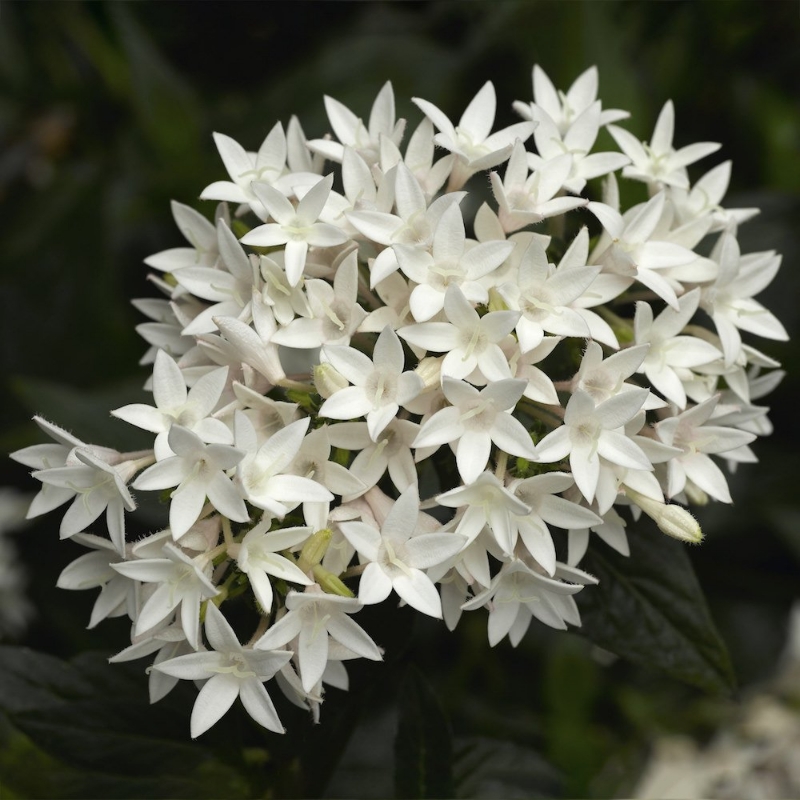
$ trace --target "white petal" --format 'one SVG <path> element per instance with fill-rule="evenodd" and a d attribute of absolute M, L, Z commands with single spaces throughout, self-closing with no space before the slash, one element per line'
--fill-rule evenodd
<path fill-rule="evenodd" d="M 398 595 L 416 610 L 435 618 L 442 619 L 441 600 L 432 581 L 422 572 L 416 569 L 410 569 L 410 576 L 404 574 L 397 577 L 391 582 Z"/>
<path fill-rule="evenodd" d="M 214 674 L 202 687 L 194 704 L 191 717 L 191 737 L 196 738 L 213 726 L 231 707 L 239 694 L 240 686 L 240 681 L 228 674 Z"/>

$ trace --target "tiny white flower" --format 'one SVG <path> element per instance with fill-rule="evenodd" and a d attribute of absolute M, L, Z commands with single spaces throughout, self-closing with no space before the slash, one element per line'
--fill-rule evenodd
<path fill-rule="evenodd" d="M 154 669 L 180 679 L 206 681 L 200 691 L 194 705 L 191 718 L 191 737 L 196 738 L 213 726 L 230 708 L 238 696 L 250 717 L 268 730 L 278 733 L 285 732 L 263 683 L 272 677 L 292 656 L 292 652 L 283 650 L 258 651 L 242 646 L 226 619 L 213 603 L 206 603 L 205 633 L 213 650 L 182 655 L 154 664 Z"/>
<path fill-rule="evenodd" d="M 379 603 L 386 599 L 393 589 L 407 603 L 422 613 L 438 618 L 442 618 L 441 601 L 433 583 L 423 571 L 445 561 L 459 551 L 465 543 L 465 537 L 455 533 L 418 533 L 419 501 L 416 487 L 409 487 L 395 503 L 379 530 L 363 522 L 340 522 L 340 530 L 361 556 L 366 566 L 359 583 L 359 600 L 366 604 Z"/>

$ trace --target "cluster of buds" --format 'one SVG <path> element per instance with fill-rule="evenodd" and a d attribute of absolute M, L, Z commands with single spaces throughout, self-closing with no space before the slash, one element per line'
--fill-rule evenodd
<path fill-rule="evenodd" d="M 132 643 L 111 661 L 155 656 L 148 677 L 153 702 L 183 679 L 203 682 L 191 718 L 192 737 L 210 728 L 239 697 L 248 713 L 269 731 L 284 730 L 264 685 L 273 678 L 289 700 L 318 716 L 326 685 L 346 689 L 348 658 L 382 659 L 382 650 L 353 618 L 365 605 L 400 601 L 454 629 L 464 611 L 488 609 L 488 642 L 521 641 L 533 618 L 557 629 L 581 623 L 574 595 L 597 580 L 579 567 L 592 535 L 627 555 L 626 523 L 644 512 L 667 534 L 692 543 L 702 535 L 686 504 L 732 500 L 719 455 L 729 467 L 756 460 L 749 443 L 770 431 L 767 408 L 754 404 L 781 380 L 777 362 L 742 341 L 742 333 L 785 340 L 782 324 L 754 298 L 773 279 L 781 259 L 773 251 L 741 255 L 736 228 L 758 210 L 723 208 L 731 162 L 721 163 L 690 186 L 686 167 L 719 149 L 713 142 L 673 148 L 674 106 L 665 104 L 648 144 L 617 125 L 628 113 L 602 108 L 592 67 L 563 94 L 534 66 L 533 101 L 513 104 L 523 121 L 493 132 L 497 96 L 487 81 L 455 124 L 427 100 L 412 100 L 424 116 L 404 146 L 405 120 L 396 119 L 392 86 L 383 86 L 365 123 L 336 99 L 324 98 L 333 135 L 308 140 L 296 119 L 274 126 L 256 153 L 220 133 L 214 137 L 229 179 L 207 185 L 200 198 L 218 201 L 214 222 L 184 204 L 173 203 L 174 218 L 188 244 L 147 258 L 163 298 L 135 301 L 149 320 L 137 329 L 150 346 L 152 405 L 130 404 L 111 414 L 154 435 L 153 449 L 129 454 L 85 443 L 52 423 L 36 419 L 53 441 L 14 453 L 43 485 L 28 514 L 41 514 L 71 501 L 59 531 L 91 549 L 63 570 L 58 585 L 68 589 L 101 588 L 89 625 L 123 614 L 132 620 Z M 159 492 L 169 505 L 169 528 L 132 542 L 125 535 L 125 515 L 137 508 L 131 490 Z M 617 173 L 640 186 L 642 202 L 621 209 Z M 619 150 L 591 152 L 603 127 Z M 105 510 L 108 538 L 86 531 Z M 487 181 L 494 196 L 465 218 Z M 473 194 L 463 187 L 479 173 Z"/>

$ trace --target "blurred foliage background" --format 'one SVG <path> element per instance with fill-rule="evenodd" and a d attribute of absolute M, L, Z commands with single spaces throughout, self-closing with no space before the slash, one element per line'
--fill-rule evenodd
<path fill-rule="evenodd" d="M 786 324 L 792 343 L 759 342 L 789 373 L 770 401 L 776 433 L 756 446 L 761 464 L 742 467 L 731 483 L 736 506 L 704 509 L 705 544 L 689 552 L 715 620 L 730 650 L 740 689 L 731 699 L 712 697 L 649 668 L 607 658 L 580 637 L 534 626 L 520 647 L 487 648 L 483 618 L 477 613 L 452 637 L 441 626 L 413 620 L 402 610 L 380 642 L 389 649 L 387 665 L 353 669 L 353 699 L 326 702 L 320 729 L 288 710 L 283 721 L 297 736 L 261 757 L 239 765 L 249 777 L 240 794 L 320 795 L 330 774 L 329 796 L 374 797 L 413 792 L 393 770 L 398 710 L 431 689 L 442 709 L 425 730 L 454 731 L 454 768 L 433 796 L 610 796 L 631 794 L 656 734 L 683 732 L 701 741 L 734 714 L 743 696 L 773 675 L 785 640 L 789 610 L 800 591 L 800 507 L 798 503 L 798 321 L 800 233 L 800 13 L 796 0 L 701 2 L 506 0 L 462 2 L 12 2 L 1 0 L 0 19 L 0 345 L 3 416 L 0 449 L 7 452 L 41 440 L 29 417 L 40 412 L 85 440 L 134 447 L 136 435 L 107 411 L 136 399 L 148 371 L 136 364 L 146 347 L 133 328 L 142 321 L 129 299 L 153 295 L 143 257 L 182 242 L 169 212 L 171 198 L 194 205 L 201 188 L 225 175 L 210 134 L 220 130 L 255 150 L 275 121 L 297 115 L 311 138 L 328 131 L 321 95 L 330 94 L 364 116 L 385 80 L 393 81 L 400 115 L 420 119 L 409 97 L 423 96 L 456 118 L 487 78 L 498 88 L 498 128 L 515 121 L 510 102 L 531 99 L 531 66 L 538 62 L 562 90 L 587 66 L 598 65 L 603 106 L 629 109 L 628 129 L 647 140 L 662 104 L 670 97 L 676 105 L 676 146 L 711 140 L 724 146 L 691 174 L 694 179 L 719 161 L 733 159 L 734 169 L 726 206 L 761 206 L 762 214 L 739 231 L 743 252 L 773 248 L 784 254 L 784 266 L 773 286 L 759 298 Z M 85 650 L 117 651 L 126 644 L 128 625 L 118 620 L 84 630 L 95 592 L 71 594 L 53 588 L 60 569 L 84 551 L 72 543 L 59 543 L 55 513 L 15 535 L 37 615 L 19 642 L 65 659 Z M 1 484 L 35 492 L 22 466 L 0 461 Z M 179 736 L 187 739 L 190 694 L 176 698 Z M 47 757 L 19 743 L 25 764 L 48 765 Z M 130 783 L 120 796 L 159 796 L 158 790 Z M 146 709 L 143 731 L 167 712 Z M 42 787 L 18 785 L 19 796 L 41 796 Z M 340 766 L 335 763 L 352 729 L 356 729 Z M 297 777 L 310 763 L 319 775 Z M 215 734 L 211 746 L 224 748 L 224 735 Z"/>

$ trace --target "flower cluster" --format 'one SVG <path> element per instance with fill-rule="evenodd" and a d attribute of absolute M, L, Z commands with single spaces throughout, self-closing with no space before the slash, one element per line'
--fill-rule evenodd
<path fill-rule="evenodd" d="M 137 329 L 148 343 L 153 403 L 124 405 L 112 415 L 154 435 L 153 449 L 129 454 L 84 442 L 48 421 L 36 420 L 53 441 L 14 453 L 42 484 L 30 517 L 70 502 L 59 531 L 90 549 L 63 571 L 58 584 L 67 589 L 101 588 L 89 623 L 126 614 L 133 621 L 132 644 L 111 661 L 155 656 L 149 678 L 152 701 L 161 698 L 181 679 L 203 682 L 190 720 L 192 737 L 207 731 L 239 697 L 250 716 L 270 731 L 283 729 L 264 684 L 274 677 L 280 692 L 317 716 L 326 685 L 347 688 L 347 659 L 381 659 L 381 650 L 354 618 L 361 608 L 393 598 L 454 628 L 463 612 L 488 608 L 488 642 L 520 641 L 534 618 L 557 629 L 581 623 L 574 595 L 597 579 L 578 567 L 593 535 L 627 555 L 626 522 L 645 513 L 668 535 L 696 543 L 702 535 L 685 504 L 732 500 L 723 468 L 756 460 L 749 444 L 770 431 L 766 408 L 756 403 L 781 380 L 776 362 L 743 341 L 743 334 L 785 340 L 782 324 L 754 298 L 774 277 L 781 259 L 774 252 L 740 253 L 736 227 L 758 211 L 722 207 L 732 165 L 724 161 L 691 185 L 686 168 L 719 148 L 714 142 L 673 147 L 674 106 L 665 104 L 648 143 L 617 125 L 629 114 L 602 108 L 592 67 L 563 94 L 534 66 L 532 102 L 514 103 L 523 121 L 494 132 L 496 89 L 487 81 L 455 123 L 430 101 L 412 100 L 424 117 L 408 138 L 389 83 L 378 93 L 366 124 L 338 100 L 324 98 L 333 135 L 308 140 L 297 119 L 273 127 L 256 153 L 220 133 L 214 138 L 229 179 L 207 185 L 200 198 L 218 202 L 213 223 L 189 206 L 173 203 L 173 216 L 187 244 L 147 258 L 163 298 L 135 301 L 149 320 Z M 125 515 L 137 507 L 132 491 L 157 491 L 169 505 L 169 528 L 136 541 L 126 538 Z M 621 208 L 617 174 L 641 191 L 641 202 Z M 602 128 L 620 149 L 593 153 Z M 86 531 L 105 512 L 108 538 Z"/>

